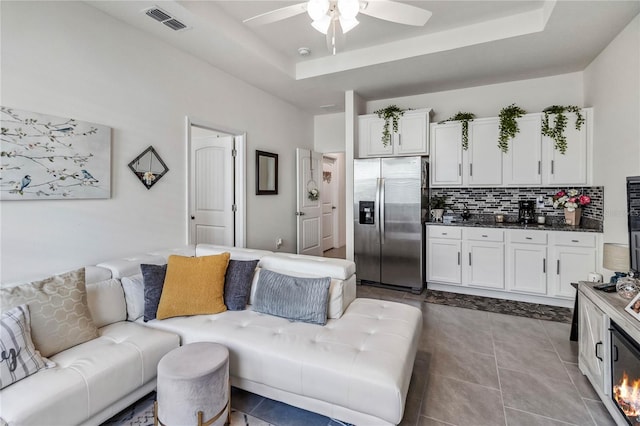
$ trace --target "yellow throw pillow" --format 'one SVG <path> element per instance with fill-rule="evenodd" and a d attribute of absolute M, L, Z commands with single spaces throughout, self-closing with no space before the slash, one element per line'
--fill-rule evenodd
<path fill-rule="evenodd" d="M 166 275 L 156 317 L 158 319 L 162 319 L 180 316 L 220 313 L 226 311 L 223 295 L 225 275 L 231 253 L 226 252 L 218 255 L 195 257 L 187 257 L 175 255 L 171 255 L 168 260 Z"/>

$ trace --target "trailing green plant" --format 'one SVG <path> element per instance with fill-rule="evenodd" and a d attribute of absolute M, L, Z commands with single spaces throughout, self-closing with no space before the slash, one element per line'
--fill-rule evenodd
<path fill-rule="evenodd" d="M 499 116 L 499 133 L 498 146 L 503 153 L 507 153 L 509 149 L 509 140 L 514 138 L 519 132 L 519 126 L 516 120 L 526 114 L 526 111 L 515 104 L 515 103 L 501 109 Z"/>
<path fill-rule="evenodd" d="M 541 129 L 542 135 L 550 137 L 554 140 L 554 147 L 562 154 L 566 154 L 567 142 L 564 132 L 568 121 L 565 113 L 572 113 L 576 114 L 576 119 L 575 126 L 576 130 L 580 130 L 585 121 L 580 108 L 576 106 L 564 106 L 552 105 L 543 110 L 544 115 Z M 549 124 L 549 114 L 555 114 L 555 122 L 553 128 Z"/>
<path fill-rule="evenodd" d="M 430 202 L 430 208 L 433 209 L 445 209 L 446 207 L 446 196 L 437 196 L 435 195 L 431 197 Z"/>
<path fill-rule="evenodd" d="M 464 150 L 468 150 L 468 122 L 475 120 L 475 114 L 468 112 L 458 112 L 458 113 L 446 120 L 439 122 L 442 123 L 449 121 L 460 121 L 462 124 L 462 146 Z"/>
<path fill-rule="evenodd" d="M 382 141 L 384 147 L 387 147 L 391 142 L 391 138 L 390 123 L 392 126 L 393 132 L 396 133 L 398 132 L 398 124 L 400 117 L 404 115 L 405 110 L 400 109 L 397 105 L 394 104 L 382 109 L 373 112 L 380 118 L 384 119 L 385 123 L 383 128 Z"/>

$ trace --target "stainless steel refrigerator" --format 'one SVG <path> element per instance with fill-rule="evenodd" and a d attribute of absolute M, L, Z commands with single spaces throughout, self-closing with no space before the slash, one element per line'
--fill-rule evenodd
<path fill-rule="evenodd" d="M 362 284 L 387 285 L 417 292 L 422 291 L 423 285 L 422 202 L 422 193 L 426 181 L 423 177 L 423 165 L 421 157 L 395 157 L 387 158 L 354 159 L 354 239 L 356 274 Z"/>

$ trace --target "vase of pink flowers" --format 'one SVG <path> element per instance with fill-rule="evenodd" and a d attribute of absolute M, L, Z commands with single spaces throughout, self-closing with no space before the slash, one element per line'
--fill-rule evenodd
<path fill-rule="evenodd" d="M 582 207 L 588 205 L 591 201 L 590 197 L 582 193 L 575 189 L 569 189 L 567 190 L 559 190 L 553 197 L 553 204 L 554 208 L 563 208 L 565 216 L 565 224 L 572 226 L 578 226 L 580 223 Z"/>

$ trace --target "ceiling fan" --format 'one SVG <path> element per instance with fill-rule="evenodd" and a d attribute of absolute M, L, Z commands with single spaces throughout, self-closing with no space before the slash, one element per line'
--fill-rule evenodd
<path fill-rule="evenodd" d="M 312 26 L 317 30 L 327 36 L 327 43 L 330 53 L 336 55 L 337 45 L 342 36 L 360 23 L 355 17 L 360 13 L 380 19 L 402 24 L 416 26 L 423 26 L 432 15 L 430 11 L 410 5 L 388 0 L 308 0 L 308 1 L 273 10 L 244 20 L 243 23 L 253 26 L 268 24 L 289 18 L 307 12 L 312 20 Z"/>

